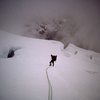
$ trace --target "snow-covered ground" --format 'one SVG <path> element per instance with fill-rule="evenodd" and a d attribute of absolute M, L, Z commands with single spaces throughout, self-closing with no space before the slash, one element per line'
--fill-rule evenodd
<path fill-rule="evenodd" d="M 46 74 L 46 68 L 49 67 L 49 61 L 51 60 L 50 55 L 53 54 L 59 56 L 56 58 L 58 58 L 56 62 L 55 61 L 55 66 L 48 69 L 48 73 L 52 87 L 52 100 L 100 100 L 100 54 L 92 51 L 85 50 L 76 46 L 72 44 L 69 44 L 67 48 L 63 49 L 65 47 L 64 46 L 61 42 L 55 41 L 36 39 L 19 36 L 1 31 L 0 32 L 0 100 L 48 100 L 48 84 Z M 16 50 L 15 51 L 15 56 L 11 58 L 7 58 L 8 53 L 10 49 Z"/>

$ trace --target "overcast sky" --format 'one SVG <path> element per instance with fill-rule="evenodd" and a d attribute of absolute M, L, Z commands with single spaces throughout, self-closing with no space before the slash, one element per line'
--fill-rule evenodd
<path fill-rule="evenodd" d="M 67 16 L 71 16 L 80 24 L 81 28 L 80 34 L 83 39 L 84 39 L 87 37 L 93 36 L 92 37 L 91 39 L 95 37 L 95 40 L 94 38 L 93 42 L 94 40 L 96 44 L 100 41 L 96 41 L 97 40 L 99 40 L 100 34 L 100 0 L 0 0 L 0 29 L 8 31 L 8 32 L 22 34 L 25 29 L 25 25 L 29 23 L 33 19 L 39 17 L 41 18 L 42 17 L 46 19 L 50 17 L 58 17 L 63 15 Z M 86 33 L 90 33 L 88 34 Z M 90 34 L 91 33 L 91 36 Z M 88 38 L 87 39 L 88 41 Z"/>
<path fill-rule="evenodd" d="M 25 24 L 33 18 L 37 16 L 42 16 L 48 18 L 46 17 L 57 16 L 64 14 L 68 15 L 72 15 L 76 17 L 78 17 L 82 20 L 84 20 L 83 22 L 88 20 L 88 22 L 92 20 L 93 22 L 97 23 L 97 22 L 99 19 L 100 15 L 99 11 L 100 11 L 99 7 L 100 1 L 98 0 L 0 0 L 0 28 L 11 32 L 19 33 L 18 29 L 20 29 Z M 100 20 L 99 23 L 97 24 L 100 24 Z"/>

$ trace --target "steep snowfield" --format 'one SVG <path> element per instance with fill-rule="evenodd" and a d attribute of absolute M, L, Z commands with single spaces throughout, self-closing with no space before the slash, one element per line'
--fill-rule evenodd
<path fill-rule="evenodd" d="M 70 45 L 65 49 L 63 49 L 63 44 L 57 41 L 52 41 L 36 39 L 28 38 L 15 35 L 0 31 L 0 100 L 48 100 L 48 84 L 46 74 L 46 68 L 49 67 L 50 55 L 53 54 L 58 56 L 58 58 L 56 62 L 55 63 L 55 67 L 52 67 L 48 69 L 48 73 L 52 87 L 52 93 L 53 95 L 52 100 L 100 100 L 100 54 L 95 52 L 86 50 L 79 48 L 72 44 L 68 44 Z M 7 58 L 7 55 L 9 51 L 9 49 L 14 49 L 15 51 L 15 56 L 12 58 Z"/>

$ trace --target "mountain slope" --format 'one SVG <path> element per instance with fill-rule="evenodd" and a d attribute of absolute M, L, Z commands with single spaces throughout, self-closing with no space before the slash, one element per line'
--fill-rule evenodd
<path fill-rule="evenodd" d="M 52 87 L 53 95 L 52 100 L 100 100 L 100 54 L 96 53 L 92 51 L 85 50 L 81 48 L 76 47 L 75 45 L 71 44 L 65 49 L 63 49 L 64 45 L 60 42 L 56 41 L 52 41 L 36 39 L 28 38 L 15 35 L 0 31 L 0 100 L 47 100 L 48 98 L 48 84 L 46 76 L 46 68 L 49 67 L 50 55 L 53 54 L 59 56 L 56 58 L 58 58 L 56 62 L 55 61 L 55 66 L 48 69 L 48 73 Z M 11 58 L 7 58 L 7 54 L 10 49 L 16 50 L 15 51 L 15 56 Z"/>

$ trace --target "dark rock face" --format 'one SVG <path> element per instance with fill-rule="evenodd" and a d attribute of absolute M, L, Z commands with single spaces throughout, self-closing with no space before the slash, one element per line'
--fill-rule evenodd
<path fill-rule="evenodd" d="M 14 55 L 14 50 L 9 50 L 9 52 L 7 56 L 7 58 L 12 58 Z"/>
<path fill-rule="evenodd" d="M 0 48 L 0 59 L 3 58 L 11 58 L 15 56 L 16 56 L 16 51 L 22 49 L 22 47 L 18 47 L 12 46 L 13 47 L 8 47 Z"/>

